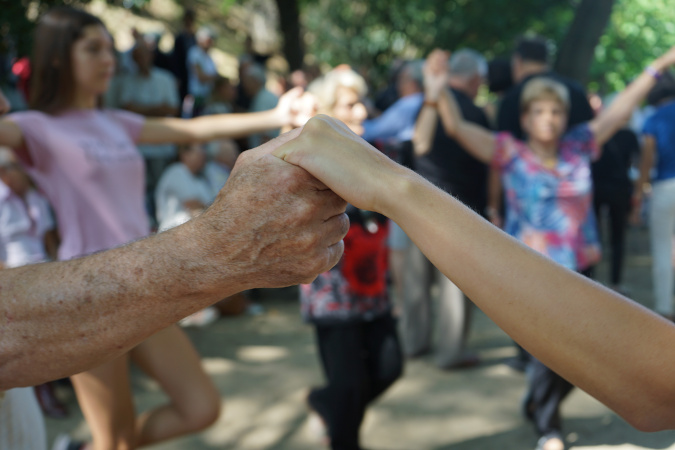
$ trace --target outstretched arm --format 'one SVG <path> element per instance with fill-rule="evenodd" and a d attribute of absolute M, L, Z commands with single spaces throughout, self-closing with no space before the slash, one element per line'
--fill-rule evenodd
<path fill-rule="evenodd" d="M 427 107 L 423 108 L 416 126 L 415 154 L 422 155 L 428 151 L 431 145 L 438 115 L 440 115 L 442 125 L 446 134 L 460 142 L 464 148 L 476 158 L 486 163 L 491 162 L 495 151 L 495 138 L 492 132 L 478 125 L 465 121 L 453 94 L 447 88 L 447 65 L 449 53 L 440 49 L 436 49 L 429 54 L 424 68 L 425 102 L 437 105 L 437 112 Z"/>
<path fill-rule="evenodd" d="M 342 240 L 348 228 L 344 202 L 303 170 L 289 165 L 266 153 L 295 134 L 290 134 L 240 157 L 226 185 L 212 206 L 198 217 L 176 228 L 122 247 L 71 261 L 41 264 L 0 271 L 0 389 L 34 385 L 89 369 L 125 352 L 149 336 L 184 317 L 236 292 L 255 287 L 281 287 L 309 281 L 335 264 L 342 254 Z"/>
<path fill-rule="evenodd" d="M 594 133 L 597 144 L 600 148 L 620 129 L 627 123 L 636 107 L 642 102 L 649 92 L 656 85 L 656 78 L 670 66 L 675 64 L 675 47 L 672 47 L 669 51 L 657 59 L 644 71 L 624 90 L 617 96 L 607 109 L 590 122 L 590 129 Z"/>
<path fill-rule="evenodd" d="M 304 124 L 308 118 L 304 113 L 302 96 L 303 92 L 301 88 L 295 88 L 283 95 L 279 100 L 277 107 L 271 110 L 251 113 L 214 115 L 197 117 L 193 119 L 165 118 L 148 118 L 143 127 L 139 141 L 142 144 L 167 143 L 184 143 L 201 142 L 226 138 L 238 138 L 289 125 L 300 126 Z"/>
<path fill-rule="evenodd" d="M 447 89 L 443 91 L 439 105 L 439 112 L 444 129 L 447 135 L 454 138 L 473 156 L 477 159 L 487 164 L 491 162 L 494 156 L 496 149 L 496 138 L 493 132 L 477 124 L 464 120 L 460 109 L 456 101 L 452 92 Z"/>
<path fill-rule="evenodd" d="M 438 118 L 438 105 L 442 92 L 446 89 L 448 81 L 447 63 L 449 54 L 445 51 L 437 49 L 430 54 L 425 62 L 423 69 L 424 77 L 424 102 L 415 124 L 414 134 L 412 139 L 415 155 L 419 157 L 426 155 L 431 149 L 435 137 Z"/>
<path fill-rule="evenodd" d="M 277 150 L 277 156 L 310 172 L 347 201 L 358 207 L 383 213 L 397 222 L 435 265 L 503 329 L 547 366 L 600 400 L 641 430 L 655 430 L 675 427 L 675 385 L 671 382 L 675 369 L 675 326 L 635 303 L 551 261 L 495 228 L 457 201 L 412 172 L 392 162 L 354 135 L 341 123 L 322 116 L 310 120 L 299 137 Z"/>

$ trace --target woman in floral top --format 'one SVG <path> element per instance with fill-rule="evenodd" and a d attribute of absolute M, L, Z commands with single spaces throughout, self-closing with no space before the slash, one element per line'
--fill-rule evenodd
<path fill-rule="evenodd" d="M 326 380 L 325 385 L 310 390 L 307 400 L 309 406 L 323 421 L 330 446 L 333 450 L 360 450 L 359 431 L 368 406 L 383 394 L 402 374 L 403 360 L 386 281 L 388 249 L 386 245 L 388 232 L 388 220 L 383 216 L 350 206 L 346 209 L 350 220 L 350 228 L 344 240 L 344 254 L 340 262 L 332 269 L 319 275 L 311 284 L 301 286 L 301 307 L 303 318 L 315 327 L 318 352 Z M 311 84 L 308 89 L 317 97 L 320 110 L 344 122 L 351 130 L 359 135 L 363 133 L 363 122 L 368 114 L 360 100 L 366 93 L 366 81 L 348 66 L 339 66 Z"/>
<path fill-rule="evenodd" d="M 464 121 L 453 97 L 447 90 L 447 52 L 436 50 L 430 54 L 425 67 L 425 107 L 438 107 L 445 132 L 460 142 L 465 149 L 500 172 L 506 195 L 507 212 L 505 230 L 529 246 L 568 268 L 587 274 L 590 267 L 600 259 L 600 251 L 592 205 L 592 184 L 590 163 L 599 157 L 604 143 L 627 122 L 633 110 L 644 97 L 665 68 L 675 62 L 675 51 L 671 51 L 655 61 L 604 111 L 593 120 L 566 131 L 570 95 L 563 85 L 549 78 L 537 76 L 527 83 L 521 97 L 521 125 L 527 136 L 527 141 L 521 141 L 506 133 L 496 134 L 472 123 Z M 549 450 L 564 450 L 558 406 L 574 386 L 533 358 L 529 373 L 529 389 L 524 401 L 524 413 L 534 424 L 540 436 L 536 449 Z"/>

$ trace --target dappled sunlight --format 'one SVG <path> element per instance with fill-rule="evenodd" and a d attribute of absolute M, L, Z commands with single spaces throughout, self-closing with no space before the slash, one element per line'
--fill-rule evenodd
<path fill-rule="evenodd" d="M 236 367 L 236 363 L 230 360 L 223 358 L 212 357 L 210 358 L 202 358 L 202 366 L 207 374 L 211 375 L 209 376 L 224 375 L 229 374 L 235 371 Z"/>
<path fill-rule="evenodd" d="M 238 359 L 247 362 L 253 362 L 260 363 L 276 361 L 289 357 L 289 350 L 283 347 L 273 346 L 243 346 L 238 349 L 237 354 Z"/>
<path fill-rule="evenodd" d="M 515 345 L 507 345 L 509 346 L 495 347 L 497 348 L 481 349 L 480 354 L 482 361 L 505 359 L 517 356 L 517 350 Z"/>
<path fill-rule="evenodd" d="M 205 439 L 209 444 L 217 446 L 229 445 L 239 449 L 264 449 L 277 444 L 291 433 L 301 427 L 306 418 L 308 412 L 304 402 L 305 390 L 299 389 L 276 400 L 270 405 L 262 399 L 250 398 L 234 398 L 226 402 L 225 412 L 217 423 L 205 433 Z"/>

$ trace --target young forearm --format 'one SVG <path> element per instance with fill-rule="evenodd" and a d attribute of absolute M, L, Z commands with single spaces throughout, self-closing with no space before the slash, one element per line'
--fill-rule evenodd
<path fill-rule="evenodd" d="M 438 116 L 437 110 L 432 105 L 424 104 L 421 110 L 416 123 L 413 138 L 413 143 L 414 151 L 416 156 L 423 156 L 428 153 L 431 149 L 432 144 L 436 131 Z"/>
<path fill-rule="evenodd" d="M 495 150 L 495 136 L 491 131 L 476 124 L 464 120 L 460 109 L 451 91 L 446 89 L 443 93 L 439 105 L 439 113 L 443 125 L 447 135 L 454 138 L 461 144 L 464 149 L 477 159 L 485 163 L 491 163 Z"/>
<path fill-rule="evenodd" d="M 356 207 L 385 214 L 401 226 L 428 258 L 502 328 L 545 364 L 573 383 L 595 396 L 639 428 L 649 430 L 675 427 L 675 390 L 671 377 L 675 370 L 675 326 L 642 307 L 555 263 L 525 246 L 492 226 L 459 202 L 409 170 L 397 165 L 356 137 L 342 124 L 332 119 L 319 116 L 309 121 L 300 135 L 275 151 L 275 156 L 302 167 Z"/>
<path fill-rule="evenodd" d="M 495 322 L 536 357 L 561 375 L 607 404 L 642 429 L 658 429 L 675 425 L 672 409 L 675 398 L 669 375 L 674 371 L 675 352 L 668 343 L 675 339 L 675 326 L 659 319 L 643 308 L 558 265 L 538 254 L 491 226 L 457 201 L 414 175 L 410 175 L 394 189 L 389 188 L 388 198 L 396 200 L 386 204 L 383 212 L 398 223 L 437 267 L 452 280 Z"/>
<path fill-rule="evenodd" d="M 276 109 L 253 113 L 223 114 L 202 116 L 189 120 L 174 118 L 167 118 L 147 119 L 140 138 L 140 143 L 150 144 L 155 143 L 167 143 L 186 144 L 194 142 L 204 142 L 218 139 L 246 137 L 251 134 L 259 133 L 270 129 L 281 128 L 286 122 Z"/>

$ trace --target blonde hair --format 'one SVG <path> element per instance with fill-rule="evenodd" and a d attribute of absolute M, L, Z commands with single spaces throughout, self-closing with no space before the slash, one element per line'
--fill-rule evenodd
<path fill-rule="evenodd" d="M 367 93 L 367 85 L 363 77 L 346 65 L 340 65 L 313 82 L 308 87 L 308 91 L 314 95 L 317 99 L 319 112 L 324 113 L 330 113 L 332 110 L 337 100 L 337 90 L 342 87 L 354 90 L 360 98 L 364 97 Z"/>
<path fill-rule="evenodd" d="M 559 102 L 568 112 L 570 107 L 569 92 L 565 85 L 550 78 L 544 77 L 538 77 L 531 80 L 526 83 L 521 94 L 520 103 L 520 112 L 525 113 L 533 102 L 541 100 L 553 100 Z"/>

